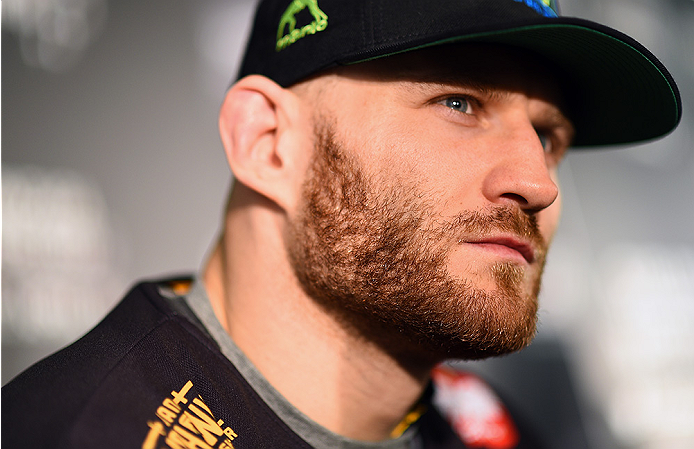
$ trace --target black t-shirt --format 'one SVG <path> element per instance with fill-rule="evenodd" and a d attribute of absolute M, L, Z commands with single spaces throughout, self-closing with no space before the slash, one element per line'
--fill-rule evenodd
<path fill-rule="evenodd" d="M 261 398 L 225 355 L 183 300 L 161 295 L 161 288 L 172 281 L 142 283 L 135 287 L 99 325 L 75 343 L 29 368 L 2 389 L 2 447 L 105 448 L 269 448 L 311 448 L 308 444 L 285 424 Z M 427 410 L 416 423 L 415 447 L 425 449 L 467 448 L 430 402 L 432 389 L 422 400 Z M 538 448 L 531 435 L 520 428 L 520 442 L 514 448 Z"/>

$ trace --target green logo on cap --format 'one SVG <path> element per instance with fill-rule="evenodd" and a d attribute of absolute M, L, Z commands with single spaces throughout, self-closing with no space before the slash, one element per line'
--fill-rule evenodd
<path fill-rule="evenodd" d="M 306 36 L 326 29 L 328 17 L 317 5 L 317 0 L 293 0 L 282 16 L 279 24 L 277 34 L 276 51 L 281 51 L 298 40 Z M 297 29 L 295 15 L 307 7 L 314 20 L 309 24 Z M 285 27 L 289 28 L 284 35 Z"/>

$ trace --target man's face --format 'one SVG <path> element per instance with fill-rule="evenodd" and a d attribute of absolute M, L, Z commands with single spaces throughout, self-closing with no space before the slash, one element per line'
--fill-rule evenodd
<path fill-rule="evenodd" d="M 547 247 L 559 217 L 558 189 L 555 183 L 556 167 L 570 141 L 572 127 L 559 110 L 555 86 L 542 65 L 524 55 L 494 46 L 440 48 L 346 68 L 318 79 L 317 114 L 315 120 L 316 148 L 306 181 L 300 210 L 288 227 L 288 252 L 299 280 L 310 295 L 352 329 L 396 352 L 435 357 L 477 358 L 501 354 L 523 348 L 534 337 L 539 287 Z"/>

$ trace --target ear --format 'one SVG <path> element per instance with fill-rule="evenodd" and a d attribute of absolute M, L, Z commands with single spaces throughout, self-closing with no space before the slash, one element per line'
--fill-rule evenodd
<path fill-rule="evenodd" d="M 285 211 L 294 207 L 297 201 L 308 155 L 312 148 L 312 129 L 307 114 L 303 113 L 300 99 L 291 91 L 283 88 L 268 78 L 256 75 L 251 75 L 240 80 L 228 91 L 220 111 L 219 125 L 221 138 L 229 165 L 236 179 L 241 183 L 272 201 Z"/>

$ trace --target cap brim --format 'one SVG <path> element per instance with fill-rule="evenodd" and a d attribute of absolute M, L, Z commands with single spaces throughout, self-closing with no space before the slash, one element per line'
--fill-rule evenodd
<path fill-rule="evenodd" d="M 575 146 L 597 146 L 641 142 L 660 137 L 672 131 L 681 119 L 681 98 L 673 78 L 658 59 L 642 45 L 628 36 L 608 27 L 582 19 L 561 17 L 549 21 L 462 36 L 452 36 L 404 48 L 382 50 L 381 54 L 365 55 L 342 63 L 354 63 L 447 43 L 472 42 L 500 43 L 530 50 L 552 62 L 566 77 L 566 95 L 576 132 Z"/>

